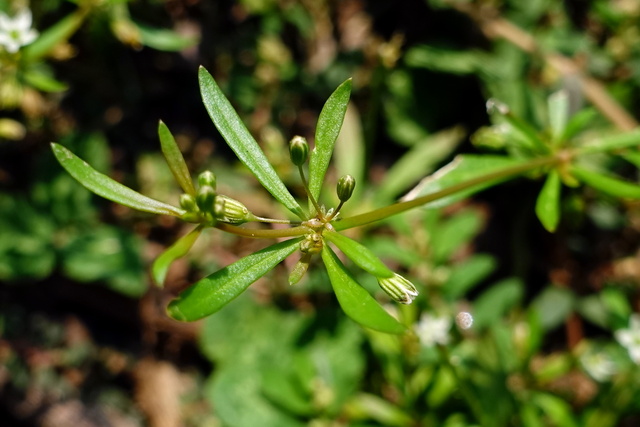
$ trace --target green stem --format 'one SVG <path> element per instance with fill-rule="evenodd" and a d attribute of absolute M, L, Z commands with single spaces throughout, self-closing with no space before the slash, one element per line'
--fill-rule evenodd
<path fill-rule="evenodd" d="M 542 167 L 555 165 L 564 159 L 559 156 L 551 156 L 532 160 L 526 163 L 510 167 L 456 184 L 436 192 L 407 201 L 398 203 L 362 214 L 350 217 L 337 221 L 333 225 L 336 230 L 343 230 L 368 224 L 428 203 L 451 195 L 466 189 L 493 181 L 519 175 Z"/>
<path fill-rule="evenodd" d="M 308 227 L 300 226 L 282 229 L 252 229 L 235 226 L 224 223 L 217 223 L 214 227 L 223 231 L 243 237 L 258 238 L 280 238 L 300 236 L 308 234 L 312 231 Z"/>
<path fill-rule="evenodd" d="M 316 215 L 318 215 L 322 212 L 317 201 L 315 199 L 309 190 L 309 188 L 307 180 L 306 180 L 302 166 L 298 166 L 299 173 L 301 177 L 301 180 L 303 184 L 303 186 L 308 195 L 309 199 L 311 202 L 316 211 Z"/>
<path fill-rule="evenodd" d="M 279 224 L 295 225 L 299 225 L 303 222 L 299 221 L 293 221 L 282 219 L 277 219 L 260 217 L 255 215 L 253 215 L 253 221 L 266 223 Z"/>

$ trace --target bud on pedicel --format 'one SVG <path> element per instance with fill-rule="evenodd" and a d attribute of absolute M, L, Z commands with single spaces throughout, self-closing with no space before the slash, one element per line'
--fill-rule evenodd
<path fill-rule="evenodd" d="M 353 193 L 356 184 L 355 179 L 350 175 L 344 175 L 338 180 L 337 187 L 337 193 L 338 197 L 341 202 L 345 202 L 350 199 Z"/>
<path fill-rule="evenodd" d="M 289 144 L 289 148 L 290 156 L 292 163 L 297 166 L 301 166 L 307 161 L 309 152 L 309 147 L 307 142 L 305 138 L 301 136 L 294 136 L 291 140 Z"/>
<path fill-rule="evenodd" d="M 216 195 L 214 188 L 205 184 L 198 189 L 196 199 L 196 203 L 200 210 L 205 213 L 213 214 L 215 205 Z"/>
<path fill-rule="evenodd" d="M 215 203 L 214 212 L 215 216 L 218 221 L 233 224 L 241 224 L 253 220 L 255 217 L 248 209 L 245 205 L 238 201 L 229 197 L 222 195 L 217 195 Z"/>
<path fill-rule="evenodd" d="M 209 186 L 213 188 L 215 191 L 216 187 L 216 176 L 210 171 L 203 171 L 198 177 L 198 183 L 199 187 Z"/>
<path fill-rule="evenodd" d="M 418 296 L 418 292 L 414 285 L 408 280 L 395 272 L 393 276 L 385 278 L 377 277 L 380 287 L 394 300 L 403 304 L 410 304 Z"/>
<path fill-rule="evenodd" d="M 195 199 L 192 195 L 184 193 L 180 197 L 180 207 L 181 207 L 188 212 L 193 212 L 198 210 L 198 207 Z"/>

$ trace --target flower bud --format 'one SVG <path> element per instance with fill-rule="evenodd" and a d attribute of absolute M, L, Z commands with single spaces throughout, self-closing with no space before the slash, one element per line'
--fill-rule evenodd
<path fill-rule="evenodd" d="M 214 212 L 216 219 L 219 221 L 232 224 L 241 224 L 254 219 L 255 217 L 248 209 L 245 205 L 238 201 L 229 197 L 222 195 L 216 197 Z"/>
<path fill-rule="evenodd" d="M 309 152 L 309 147 L 307 142 L 305 138 L 301 136 L 296 136 L 291 139 L 289 144 L 289 148 L 290 156 L 292 163 L 297 166 L 301 166 L 307 161 Z"/>
<path fill-rule="evenodd" d="M 410 304 L 418 294 L 418 292 L 414 285 L 408 280 L 395 272 L 393 276 L 384 278 L 377 277 L 380 287 L 394 300 L 403 304 Z"/>
<path fill-rule="evenodd" d="M 208 186 L 212 187 L 215 191 L 216 187 L 216 176 L 210 171 L 203 171 L 198 177 L 198 183 L 199 187 Z"/>
<path fill-rule="evenodd" d="M 199 188 L 196 198 L 196 203 L 199 208 L 202 212 L 212 214 L 214 211 L 215 202 L 217 197 L 214 189 L 211 186 L 205 185 Z"/>
<path fill-rule="evenodd" d="M 181 207 L 188 212 L 194 212 L 198 210 L 198 207 L 195 199 L 192 195 L 184 193 L 180 197 L 180 207 Z"/>
<path fill-rule="evenodd" d="M 316 254 L 321 252 L 323 247 L 323 241 L 321 235 L 317 233 L 313 233 L 306 236 L 304 240 L 300 242 L 300 249 L 302 253 L 307 254 Z"/>
<path fill-rule="evenodd" d="M 344 175 L 338 180 L 337 187 L 337 193 L 338 197 L 341 202 L 345 202 L 350 199 L 354 190 L 356 182 L 354 177 L 350 175 Z"/>

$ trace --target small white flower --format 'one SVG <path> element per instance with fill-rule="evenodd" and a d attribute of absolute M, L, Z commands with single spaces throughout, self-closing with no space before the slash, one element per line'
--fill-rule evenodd
<path fill-rule="evenodd" d="M 381 288 L 394 300 L 403 304 L 411 304 L 418 294 L 418 292 L 414 285 L 408 280 L 402 276 L 396 273 L 392 276 L 387 278 L 382 278 L 378 277 L 377 279 Z"/>
<path fill-rule="evenodd" d="M 580 356 L 580 361 L 584 369 L 591 377 L 600 382 L 604 382 L 610 380 L 612 376 L 616 374 L 616 364 L 603 352 L 590 351 Z"/>
<path fill-rule="evenodd" d="M 13 53 L 17 52 L 21 47 L 29 44 L 37 38 L 38 32 L 31 28 L 32 22 L 32 15 L 30 9 L 22 9 L 12 18 L 5 14 L 0 12 L 0 46 L 3 46 L 8 52 Z"/>
<path fill-rule="evenodd" d="M 634 314 L 630 317 L 629 328 L 627 329 L 620 329 L 615 332 L 615 337 L 618 342 L 627 349 L 629 355 L 633 362 L 640 365 L 640 314 Z"/>
<path fill-rule="evenodd" d="M 452 325 L 452 319 L 448 316 L 433 316 L 429 314 L 423 314 L 416 326 L 416 332 L 423 346 L 429 347 L 437 344 L 446 345 L 449 341 L 449 331 Z"/>

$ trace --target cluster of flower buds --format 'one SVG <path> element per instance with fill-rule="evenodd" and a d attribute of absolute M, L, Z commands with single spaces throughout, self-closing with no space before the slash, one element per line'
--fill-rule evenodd
<path fill-rule="evenodd" d="M 216 177 L 211 171 L 205 171 L 198 176 L 198 189 L 195 197 L 189 194 L 183 194 L 180 199 L 180 205 L 186 212 L 182 218 L 187 221 L 195 223 L 202 223 L 213 226 L 218 222 L 233 224 L 240 224 L 257 219 L 254 214 L 252 214 L 245 205 L 236 200 L 224 195 L 220 195 L 216 193 Z"/>

